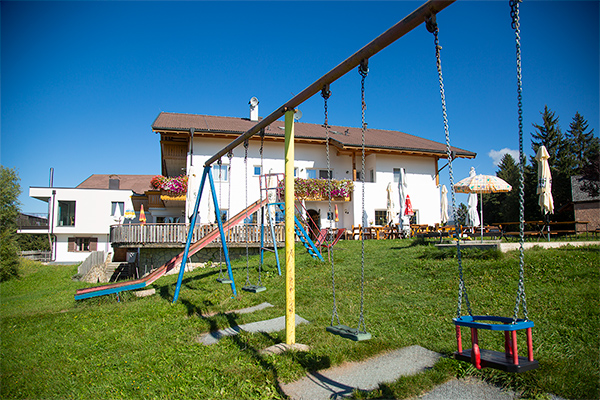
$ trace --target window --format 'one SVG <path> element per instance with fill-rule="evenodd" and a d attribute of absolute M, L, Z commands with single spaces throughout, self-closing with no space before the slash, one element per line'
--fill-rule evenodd
<path fill-rule="evenodd" d="M 328 179 L 328 170 L 326 169 L 322 170 L 319 170 L 319 179 Z M 329 178 L 332 179 L 333 175 L 333 170 L 329 170 Z"/>
<path fill-rule="evenodd" d="M 113 216 L 117 215 L 123 217 L 124 215 L 124 202 L 112 202 L 111 205 L 111 216 Z"/>
<path fill-rule="evenodd" d="M 400 181 L 400 168 L 394 168 L 393 171 L 393 182 L 395 183 L 399 183 Z"/>
<path fill-rule="evenodd" d="M 219 182 L 224 182 L 228 181 L 228 165 L 214 165 L 212 168 L 213 180 Z"/>
<path fill-rule="evenodd" d="M 68 252 L 89 252 L 97 250 L 97 238 L 91 237 L 69 237 L 68 240 Z"/>
<path fill-rule="evenodd" d="M 59 211 L 59 215 L 58 226 L 75 226 L 75 201 L 58 201 Z"/>
<path fill-rule="evenodd" d="M 419 211 L 415 209 L 413 209 L 413 215 L 409 216 L 410 224 L 419 224 Z"/>
<path fill-rule="evenodd" d="M 375 210 L 375 225 L 379 225 L 383 226 L 387 224 L 387 210 Z"/>
<path fill-rule="evenodd" d="M 225 223 L 228 219 L 228 210 L 221 209 L 220 211 L 221 215 L 221 219 L 222 223 Z"/>
<path fill-rule="evenodd" d="M 254 173 L 253 171 L 254 176 L 258 176 L 262 175 L 262 167 L 260 166 L 254 166 Z"/>
<path fill-rule="evenodd" d="M 257 212 L 254 212 L 254 213 L 250 215 L 246 218 L 244 220 L 244 224 L 253 224 L 257 223 L 257 219 L 258 217 Z"/>
<path fill-rule="evenodd" d="M 326 179 L 328 178 L 327 169 L 307 169 L 307 178 L 312 179 L 317 179 L 317 177 L 320 179 Z M 330 174 L 329 174 L 332 179 L 333 176 L 333 170 L 329 170 Z"/>
<path fill-rule="evenodd" d="M 294 169 L 294 177 L 298 177 L 299 175 L 299 171 L 297 167 L 295 168 Z"/>
<path fill-rule="evenodd" d="M 372 168 L 371 170 L 369 170 L 370 179 L 369 182 L 375 182 L 375 178 L 374 171 Z"/>

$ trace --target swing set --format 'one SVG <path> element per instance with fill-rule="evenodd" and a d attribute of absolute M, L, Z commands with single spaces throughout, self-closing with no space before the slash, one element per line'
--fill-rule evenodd
<path fill-rule="evenodd" d="M 365 79 L 368 73 L 368 59 L 424 22 L 427 30 L 433 33 L 442 107 L 452 200 L 452 213 L 456 216 L 456 206 L 449 131 L 442 72 L 436 15 L 454 1 L 430 0 L 417 9 L 301 92 L 206 161 L 191 223 L 194 226 L 205 181 L 208 176 L 216 211 L 219 210 L 210 166 L 242 143 L 245 148 L 245 164 L 247 160 L 248 139 L 261 132 L 261 170 L 262 166 L 262 140 L 265 128 L 283 116 L 285 117 L 285 151 L 284 198 L 283 209 L 285 217 L 286 319 L 286 342 L 289 346 L 295 343 L 295 268 L 294 161 L 294 114 L 298 106 L 320 91 L 324 102 L 328 181 L 331 186 L 331 169 L 329 153 L 330 137 L 328 121 L 328 100 L 331 94 L 329 85 L 357 66 L 361 77 L 362 133 L 362 168 L 361 172 L 362 190 L 362 211 L 364 216 L 365 140 L 366 125 L 365 120 Z M 532 333 L 534 322 L 528 319 L 524 286 L 524 258 L 523 254 L 524 230 L 524 157 L 523 144 L 520 32 L 519 25 L 519 0 L 510 0 L 512 23 L 516 38 L 518 109 L 520 161 L 520 242 L 519 283 L 513 318 L 506 317 L 473 315 L 463 276 L 460 241 L 456 240 L 459 277 L 459 288 L 456 318 L 452 318 L 456 332 L 458 351 L 454 354 L 457 359 L 472 362 L 478 369 L 488 367 L 513 372 L 524 372 L 538 367 L 538 362 L 533 359 Z M 331 269 L 333 302 L 331 325 L 325 329 L 333 334 L 356 341 L 367 340 L 372 337 L 366 330 L 364 315 L 365 254 L 363 236 L 361 244 L 360 314 L 357 329 L 341 324 L 338 315 L 335 282 L 335 266 L 333 245 L 328 246 Z M 505 353 L 479 349 L 479 333 L 480 329 L 505 332 Z M 516 333 L 524 329 L 527 334 L 528 357 L 519 357 Z M 246 266 L 247 276 L 245 290 L 257 292 L 261 290 L 261 278 L 263 234 L 261 229 L 261 261 L 257 286 L 249 284 L 248 261 Z M 177 299 L 191 238 L 190 230 L 184 254 L 173 302 Z M 461 327 L 471 328 L 472 349 L 462 349 Z M 228 272 L 231 278 L 231 271 L 221 219 L 217 218 Z M 462 315 L 462 301 L 464 297 L 469 315 Z M 332 238 L 333 223 L 330 219 L 327 238 Z M 524 319 L 518 318 L 520 304 L 523 305 Z M 328 201 L 330 216 L 332 210 L 330 193 Z M 248 205 L 247 194 L 247 171 L 246 167 L 246 206 Z M 235 295 L 235 285 L 231 284 Z"/>

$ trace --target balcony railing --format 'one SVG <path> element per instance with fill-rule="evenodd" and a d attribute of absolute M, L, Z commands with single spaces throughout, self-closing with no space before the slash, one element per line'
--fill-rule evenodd
<path fill-rule="evenodd" d="M 186 243 L 189 226 L 188 224 L 131 224 L 129 225 L 112 225 L 110 231 L 110 241 L 114 244 L 182 244 Z M 260 230 L 261 228 L 259 224 L 249 224 L 232 227 L 226 234 L 228 243 L 245 243 L 247 233 L 249 243 L 260 243 Z M 205 225 L 197 225 L 194 229 L 192 238 L 192 242 L 196 242 L 217 227 L 215 223 Z M 277 242 L 284 242 L 285 233 L 283 225 L 276 225 L 274 228 Z M 265 244 L 272 244 L 272 239 L 269 227 L 265 226 Z M 220 235 L 214 242 L 220 242 Z"/>

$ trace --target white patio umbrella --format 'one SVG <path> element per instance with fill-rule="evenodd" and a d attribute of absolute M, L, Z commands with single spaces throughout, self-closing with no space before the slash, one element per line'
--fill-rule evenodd
<path fill-rule="evenodd" d="M 120 208 L 119 203 L 114 203 L 115 208 L 113 216 L 115 222 L 117 222 L 117 224 L 121 224 L 121 220 L 122 216 Z"/>
<path fill-rule="evenodd" d="M 448 222 L 448 200 L 447 195 L 448 191 L 445 185 L 442 185 L 441 192 L 441 223 L 444 224 Z"/>
<path fill-rule="evenodd" d="M 507 192 L 512 190 L 512 186 L 500 178 L 495 176 L 487 175 L 474 175 L 475 169 L 471 168 L 470 176 L 460 181 L 454 185 L 456 193 L 481 193 L 481 197 L 483 193 L 488 193 Z M 483 223 L 481 223 L 481 239 L 483 242 Z M 481 222 L 483 222 L 483 209 L 481 206 Z"/>
<path fill-rule="evenodd" d="M 409 216 L 405 215 L 406 201 L 407 192 L 406 175 L 404 168 L 400 168 L 400 173 L 398 185 L 399 197 L 399 207 L 400 211 L 399 216 L 400 230 L 406 235 L 410 234 L 410 221 Z"/>
<path fill-rule="evenodd" d="M 387 192 L 387 204 L 386 217 L 387 221 L 385 222 L 389 225 L 393 222 L 394 214 L 393 190 L 392 184 L 393 183 L 389 182 L 386 190 Z"/>
<path fill-rule="evenodd" d="M 546 221 L 548 220 L 548 214 L 553 213 L 553 197 L 551 191 L 551 181 L 552 181 L 550 169 L 548 161 L 549 155 L 545 146 L 540 146 L 535 158 L 538 162 L 538 182 L 537 193 L 539 196 L 539 205 Z M 550 234 L 549 225 L 546 223 L 548 231 L 548 241 Z"/>
<path fill-rule="evenodd" d="M 277 179 L 275 175 L 269 175 L 267 182 L 267 197 L 269 203 L 277 203 L 277 188 L 278 184 Z M 268 211 L 269 215 L 268 216 L 273 224 L 275 221 L 275 206 L 270 206 Z M 268 174 L 272 174 L 272 169 L 270 169 Z"/>
<path fill-rule="evenodd" d="M 208 223 L 213 224 L 216 222 L 215 216 L 215 212 L 214 201 L 212 196 L 212 192 L 209 192 L 208 201 L 208 220 L 207 218 Z"/>
<path fill-rule="evenodd" d="M 543 214 L 553 214 L 553 197 L 551 191 L 551 181 L 552 181 L 550 169 L 548 161 L 549 155 L 545 146 L 540 146 L 535 158 L 538 162 L 538 184 L 537 193 L 539 196 L 539 204 Z"/>
<path fill-rule="evenodd" d="M 136 216 L 132 200 L 130 196 L 125 203 L 125 211 L 124 218 L 130 220 L 129 223 L 131 223 L 131 220 L 136 218 Z"/>

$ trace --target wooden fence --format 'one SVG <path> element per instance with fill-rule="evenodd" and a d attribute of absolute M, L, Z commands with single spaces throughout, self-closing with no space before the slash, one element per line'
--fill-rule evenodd
<path fill-rule="evenodd" d="M 51 252 L 49 251 L 44 251 L 34 250 L 32 251 L 21 251 L 20 254 L 21 257 L 29 259 L 36 261 L 47 262 L 52 261 L 50 260 L 51 256 Z"/>
<path fill-rule="evenodd" d="M 126 224 L 122 225 L 112 225 L 110 231 L 110 241 L 114 244 L 136 244 L 140 243 L 149 244 L 180 244 L 186 242 L 189 228 L 188 224 Z M 228 243 L 246 243 L 246 234 L 250 243 L 259 243 L 261 226 L 258 224 L 248 224 L 232 227 L 229 231 L 225 232 Z M 192 243 L 197 241 L 217 227 L 216 223 L 215 224 L 197 225 L 193 232 Z M 284 242 L 285 233 L 283 224 L 275 227 L 275 237 L 278 242 Z M 265 225 L 265 243 L 272 244 L 271 232 L 269 227 Z M 218 236 L 215 242 L 220 242 L 220 236 Z"/>
<path fill-rule="evenodd" d="M 94 266 L 104 264 L 105 260 L 105 255 L 104 251 L 93 251 L 78 267 L 78 274 L 83 276 L 89 272 Z"/>

